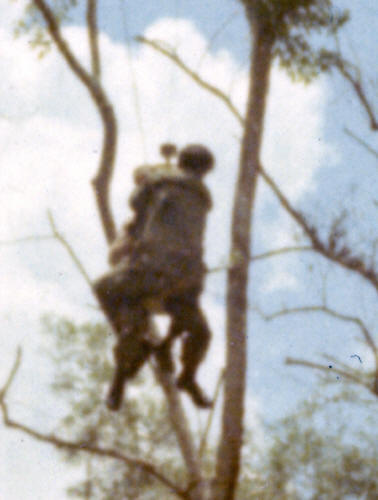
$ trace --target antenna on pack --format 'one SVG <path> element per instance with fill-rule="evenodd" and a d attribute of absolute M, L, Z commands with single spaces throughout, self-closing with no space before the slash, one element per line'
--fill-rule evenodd
<path fill-rule="evenodd" d="M 168 144 L 173 140 L 177 140 L 176 130 L 178 130 L 177 125 L 175 122 L 177 110 L 176 109 L 177 85 L 177 68 L 171 61 L 167 61 L 166 86 L 166 90 L 169 101 L 166 116 L 166 123 L 164 128 L 165 132 L 165 139 Z M 171 39 L 167 40 L 168 46 L 174 51 L 178 50 L 180 36 L 179 33 L 178 21 L 180 13 L 179 12 L 179 0 L 175 0 L 172 7 L 172 18 L 174 25 L 174 30 Z"/>
<path fill-rule="evenodd" d="M 175 144 L 171 143 L 163 143 L 160 147 L 160 153 L 164 158 L 165 159 L 167 164 L 171 166 L 171 158 L 177 155 L 177 148 Z"/>

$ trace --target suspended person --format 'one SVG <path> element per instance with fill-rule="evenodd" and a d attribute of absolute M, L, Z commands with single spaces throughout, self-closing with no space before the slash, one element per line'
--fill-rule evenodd
<path fill-rule="evenodd" d="M 125 382 L 134 376 L 155 348 L 148 335 L 150 315 L 159 311 L 170 314 L 172 321 L 169 333 L 161 348 L 169 357 L 171 343 L 174 337 L 184 333 L 182 353 L 182 371 L 177 382 L 178 387 L 187 391 L 197 406 L 210 407 L 212 402 L 205 396 L 195 380 L 196 370 L 206 353 L 210 339 L 210 331 L 199 305 L 199 296 L 202 291 L 205 268 L 203 261 L 203 240 L 207 213 L 211 207 L 211 197 L 201 178 L 213 167 L 213 157 L 209 150 L 201 145 L 191 145 L 180 151 L 177 168 L 166 164 L 160 167 L 140 167 L 136 172 L 136 180 L 139 174 L 139 185 L 131 196 L 130 203 L 135 212 L 134 219 L 126 225 L 110 250 L 110 260 L 114 268 L 94 284 L 94 288 L 104 311 L 116 332 L 118 341 L 114 351 L 117 366 L 107 401 L 108 407 L 115 410 L 120 407 Z"/>

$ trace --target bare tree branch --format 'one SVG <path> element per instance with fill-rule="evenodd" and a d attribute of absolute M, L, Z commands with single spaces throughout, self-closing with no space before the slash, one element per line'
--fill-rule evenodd
<path fill-rule="evenodd" d="M 30 243 L 40 241 L 44 241 L 51 240 L 55 238 L 54 235 L 37 235 L 33 236 L 28 236 L 14 239 L 10 240 L 0 240 L 0 245 L 13 245 L 17 244 Z"/>
<path fill-rule="evenodd" d="M 268 258 L 283 255 L 288 253 L 301 252 L 306 252 L 308 251 L 313 252 L 314 250 L 312 246 L 295 246 L 291 247 L 281 247 L 283 248 L 267 251 L 263 253 L 254 255 L 249 259 L 252 261 L 262 260 Z"/>
<path fill-rule="evenodd" d="M 373 378 L 373 382 L 372 383 L 366 382 L 367 386 L 372 393 L 377 396 L 378 396 L 378 351 L 375 356 L 375 368 L 372 373 Z M 337 359 L 332 356 L 328 355 L 325 355 L 326 359 L 333 361 L 336 364 L 340 367 L 344 368 L 346 371 L 350 372 L 351 370 L 349 366 Z M 362 364 L 362 360 L 356 355 L 350 356 L 352 357 L 357 357 Z"/>
<path fill-rule="evenodd" d="M 194 80 L 198 84 L 203 88 L 220 99 L 237 119 L 241 125 L 244 125 L 244 119 L 228 96 L 215 86 L 209 83 L 199 76 L 199 74 L 184 63 L 182 59 L 174 52 L 172 48 L 166 48 L 162 46 L 162 44 L 156 41 L 150 40 L 142 36 L 137 36 L 135 40 L 150 46 L 160 53 L 162 54 L 175 63 L 180 69 Z"/>
<path fill-rule="evenodd" d="M 350 371 L 351 369 L 350 365 L 348 365 L 344 362 L 341 361 L 334 356 L 324 353 L 323 352 L 322 357 L 326 360 L 327 364 L 332 363 L 338 366 L 338 368 L 343 369 L 346 371 Z M 362 361 L 360 357 L 356 355 L 355 355 L 359 360 L 359 361 L 362 365 Z"/>
<path fill-rule="evenodd" d="M 213 422 L 216 405 L 219 397 L 224 379 L 225 374 L 225 370 L 223 368 L 219 375 L 217 383 L 215 389 L 213 399 L 213 405 L 207 419 L 205 428 L 200 440 L 199 449 L 199 456 L 201 460 L 206 450 L 208 439 L 211 427 Z"/>
<path fill-rule="evenodd" d="M 92 74 L 96 80 L 100 80 L 101 74 L 101 70 L 99 50 L 98 39 L 97 12 L 97 0 L 87 0 L 87 10 L 86 15 L 88 31 L 89 44 L 91 56 Z"/>
<path fill-rule="evenodd" d="M 370 124 L 370 128 L 375 131 L 378 130 L 378 122 L 372 105 L 369 101 L 360 79 L 359 74 L 358 68 L 354 67 L 339 56 L 336 59 L 334 65 L 345 79 L 350 83 L 356 95 L 362 106 L 365 110 L 369 118 Z"/>
<path fill-rule="evenodd" d="M 158 480 L 181 498 L 188 499 L 187 494 L 181 488 L 165 475 L 158 470 L 153 464 L 145 460 L 122 453 L 114 449 L 95 446 L 87 442 L 78 442 L 62 439 L 53 434 L 45 434 L 40 432 L 9 417 L 8 407 L 5 401 L 8 392 L 20 366 L 21 358 L 21 349 L 18 347 L 16 358 L 6 382 L 0 391 L 0 406 L 3 418 L 4 425 L 22 432 L 39 441 L 51 444 L 59 449 L 64 449 L 77 452 L 86 452 L 93 455 L 107 457 L 115 459 L 131 467 L 135 467 L 141 469 L 146 473 Z"/>
<path fill-rule="evenodd" d="M 214 44 L 214 43 L 219 36 L 239 14 L 238 10 L 234 10 L 224 21 L 213 33 L 209 38 L 206 46 L 203 52 L 199 58 L 199 62 L 198 63 L 196 72 L 199 71 L 202 64 L 206 57 L 210 52 L 210 50 Z"/>
<path fill-rule="evenodd" d="M 374 354 L 378 351 L 377 346 L 372 336 L 367 327 L 361 319 L 357 317 L 340 313 L 324 305 L 320 306 L 306 306 L 293 308 L 289 308 L 281 310 L 271 314 L 265 314 L 260 312 L 264 319 L 268 321 L 275 319 L 281 316 L 298 313 L 321 312 L 338 319 L 343 321 L 352 323 L 356 325 L 360 330 L 366 342 Z"/>
<path fill-rule="evenodd" d="M 358 375 L 351 373 L 349 368 L 338 360 L 334 359 L 334 361 L 345 368 L 341 374 L 358 383 L 366 387 L 377 396 L 378 394 L 378 347 L 372 335 L 364 322 L 360 318 L 353 316 L 340 313 L 332 309 L 325 305 L 320 306 L 306 306 L 294 308 L 287 308 L 271 314 L 264 314 L 262 311 L 258 310 L 264 319 L 268 321 L 275 319 L 279 317 L 291 314 L 319 312 L 323 313 L 342 321 L 354 324 L 359 328 L 366 343 L 373 355 L 375 364 L 373 386 L 363 381 L 361 381 Z M 295 363 L 318 368 L 324 365 L 319 365 L 306 361 L 303 361 Z M 328 359 L 332 359 L 331 357 L 327 355 Z M 286 364 L 295 364 L 294 362 Z"/>
<path fill-rule="evenodd" d="M 374 391 L 370 384 L 364 382 L 359 376 L 355 375 L 348 371 L 343 370 L 336 368 L 333 365 L 330 369 L 330 365 L 325 366 L 321 364 L 316 363 L 305 360 L 287 357 L 285 361 L 286 365 L 293 365 L 302 366 L 310 368 L 319 370 L 325 372 L 330 372 L 331 369 L 335 373 L 352 381 L 358 385 L 360 385 L 366 388 L 371 392 L 377 396 L 377 392 Z"/>
<path fill-rule="evenodd" d="M 59 25 L 51 9 L 44 0 L 33 0 L 34 5 L 41 13 L 46 23 L 48 32 L 55 43 L 59 51 L 72 71 L 87 89 L 95 104 L 98 110 L 102 120 L 104 132 L 101 157 L 97 174 L 93 181 L 99 211 L 105 235 L 108 242 L 114 241 L 116 231 L 114 222 L 109 203 L 109 187 L 113 173 L 116 150 L 117 134 L 117 123 L 113 107 L 98 80 L 89 73 L 82 65 L 75 56 L 67 43 L 62 36 Z"/>
<path fill-rule="evenodd" d="M 315 251 L 312 246 L 293 246 L 291 247 L 283 247 L 279 249 L 272 250 L 264 252 L 260 254 L 253 255 L 249 260 L 252 262 L 286 254 L 288 253 L 301 252 L 305 252 L 309 251 L 313 252 Z M 220 265 L 213 268 L 208 268 L 206 273 L 210 274 L 227 270 L 231 267 L 232 264 L 226 264 L 224 265 Z"/>
<path fill-rule="evenodd" d="M 330 260 L 349 270 L 357 273 L 371 283 L 378 292 L 378 275 L 372 267 L 368 267 L 360 257 L 350 255 L 349 248 L 343 247 L 339 250 L 322 242 L 319 236 L 317 229 L 309 224 L 303 214 L 294 208 L 278 187 L 270 175 L 260 166 L 260 171 L 261 175 L 273 191 L 283 207 L 300 226 L 311 242 L 314 250 Z"/>
<path fill-rule="evenodd" d="M 157 356 L 153 358 L 152 366 L 157 380 L 161 386 L 168 402 L 170 419 L 176 435 L 178 442 L 189 476 L 189 485 L 187 489 L 188 497 L 193 500 L 205 500 L 202 488 L 203 482 L 200 459 L 198 454 L 194 446 L 194 440 L 190 431 L 190 427 L 180 400 L 179 392 L 175 384 L 172 374 L 161 367 Z"/>
<path fill-rule="evenodd" d="M 2 401 L 0 403 L 3 415 L 3 420 L 5 425 L 27 434 L 37 440 L 51 444 L 57 448 L 80 452 L 86 452 L 94 455 L 112 458 L 124 463 L 129 466 L 139 468 L 148 474 L 153 476 L 164 484 L 181 498 L 187 498 L 187 494 L 161 472 L 159 472 L 155 466 L 147 461 L 124 454 L 110 448 L 104 448 L 85 443 L 75 442 L 62 439 L 52 434 L 44 434 L 14 420 L 9 417 L 5 403 Z"/>
<path fill-rule="evenodd" d="M 15 360 L 7 378 L 6 382 L 0 390 L 0 404 L 3 404 L 4 401 L 12 383 L 19 369 L 21 363 L 22 353 L 22 349 L 18 346 L 16 353 L 16 355 Z"/>
<path fill-rule="evenodd" d="M 91 287 L 92 285 L 91 280 L 84 266 L 71 246 L 66 239 L 58 230 L 51 212 L 48 210 L 47 214 L 50 226 L 52 231 L 53 237 L 61 243 L 68 253 L 78 270 L 85 280 L 87 284 Z"/>
<path fill-rule="evenodd" d="M 91 286 L 91 280 L 84 266 L 80 260 L 72 247 L 68 242 L 64 236 L 58 230 L 55 222 L 51 212 L 48 209 L 47 215 L 49 222 L 51 228 L 52 234 L 48 235 L 41 235 L 29 236 L 12 240 L 8 240 L 0 241 L 0 245 L 8 245 L 28 243 L 41 241 L 56 240 L 65 248 L 78 270 L 85 280 L 88 285 Z"/>
<path fill-rule="evenodd" d="M 344 131 L 347 135 L 353 139 L 363 147 L 370 153 L 377 158 L 378 158 L 378 151 L 373 148 L 365 141 L 359 137 L 353 132 L 349 129 L 345 127 Z"/>

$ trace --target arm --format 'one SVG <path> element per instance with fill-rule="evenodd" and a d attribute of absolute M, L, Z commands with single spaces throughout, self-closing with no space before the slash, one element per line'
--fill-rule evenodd
<path fill-rule="evenodd" d="M 117 265 L 120 261 L 130 253 L 131 245 L 132 241 L 129 235 L 127 230 L 127 226 L 125 226 L 124 231 L 118 235 L 114 241 L 109 248 L 108 259 L 109 264 L 113 266 Z"/>

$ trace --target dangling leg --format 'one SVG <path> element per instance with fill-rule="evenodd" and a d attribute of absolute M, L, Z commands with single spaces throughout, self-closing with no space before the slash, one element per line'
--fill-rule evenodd
<path fill-rule="evenodd" d="M 149 319 L 147 313 L 140 303 L 140 297 L 143 293 L 144 279 L 145 273 L 119 266 L 99 279 L 94 284 L 93 289 L 106 316 L 117 336 L 117 343 L 114 349 L 114 355 L 116 366 L 107 400 L 108 409 L 117 410 L 121 406 L 124 388 L 126 381 L 135 375 L 147 359 L 151 351 L 151 347 L 146 339 L 146 335 L 149 325 Z"/>
<path fill-rule="evenodd" d="M 114 351 L 114 357 L 116 362 L 116 366 L 111 385 L 107 398 L 107 405 L 110 410 L 118 410 L 122 402 L 125 384 L 130 379 L 134 377 L 147 359 L 151 352 L 151 346 L 145 339 L 145 334 L 149 327 L 147 313 L 142 307 L 135 305 L 131 306 L 129 305 L 123 307 L 118 316 L 117 322 L 120 329 L 120 333 Z"/>
<path fill-rule="evenodd" d="M 114 270 L 101 277 L 93 283 L 92 289 L 97 298 L 103 312 L 117 335 L 119 334 L 119 326 L 117 323 L 118 314 L 122 306 L 122 289 L 120 289 L 120 273 L 118 270 Z"/>
<path fill-rule="evenodd" d="M 173 317 L 172 325 L 175 336 L 187 332 L 183 340 L 183 346 L 181 359 L 182 363 L 182 371 L 177 381 L 177 386 L 188 393 L 196 405 L 203 408 L 208 408 L 212 406 L 212 402 L 203 392 L 195 380 L 197 369 L 205 356 L 210 342 L 211 333 L 206 320 L 198 304 L 198 294 L 187 294 L 184 296 L 176 298 L 167 303 L 167 309 Z M 168 335 L 167 341 L 170 339 Z"/>
<path fill-rule="evenodd" d="M 197 370 L 200 364 L 203 360 L 206 354 L 210 342 L 211 334 L 206 321 L 200 309 L 195 308 L 187 312 L 192 315 L 189 321 L 190 325 L 187 328 L 187 333 L 183 340 L 183 347 L 181 359 L 182 361 L 182 371 L 177 381 L 177 385 L 180 389 L 185 390 L 189 394 L 196 405 L 203 408 L 211 408 L 212 402 L 204 393 L 195 380 Z"/>

